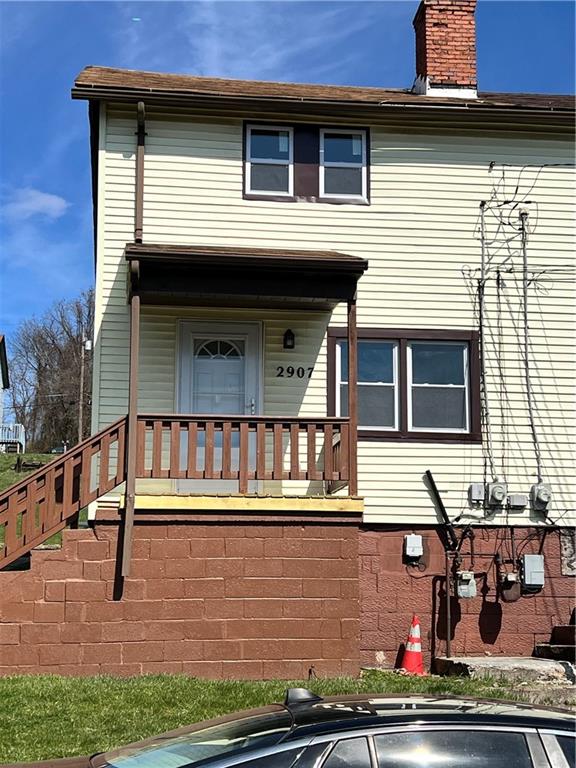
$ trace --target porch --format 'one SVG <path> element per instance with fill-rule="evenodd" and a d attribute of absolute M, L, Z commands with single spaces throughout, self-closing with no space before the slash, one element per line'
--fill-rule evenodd
<path fill-rule="evenodd" d="M 125 531 L 123 572 L 127 572 L 138 483 L 161 479 L 170 482 L 170 495 L 197 495 L 235 493 L 241 496 L 285 496 L 284 483 L 295 483 L 298 495 L 323 496 L 347 488 L 350 497 L 357 497 L 357 362 L 356 283 L 368 266 L 364 259 L 336 252 L 204 246 L 195 247 L 135 242 L 126 246 L 124 253 L 128 268 L 128 300 L 130 307 L 130 361 L 125 503 Z M 335 418 L 322 414 L 306 417 L 299 413 L 272 415 L 261 411 L 263 401 L 253 380 L 261 362 L 248 356 L 248 348 L 256 349 L 260 343 L 247 331 L 242 347 L 234 337 L 213 336 L 211 327 L 203 328 L 202 338 L 195 340 L 190 334 L 189 363 L 180 361 L 180 369 L 189 369 L 188 377 L 180 375 L 180 404 L 209 403 L 209 414 L 138 414 L 140 334 L 142 307 L 236 307 L 261 312 L 274 309 L 330 313 L 339 303 L 346 303 L 349 370 L 347 417 Z M 208 359 L 217 359 L 225 377 L 233 381 L 232 392 L 217 382 L 216 366 L 208 367 Z M 227 416 L 219 413 L 221 402 L 232 402 L 236 412 Z M 192 372 L 195 366 L 201 369 L 202 380 Z M 233 368 L 234 357 L 245 364 Z M 225 397 L 213 396 L 226 389 Z"/>

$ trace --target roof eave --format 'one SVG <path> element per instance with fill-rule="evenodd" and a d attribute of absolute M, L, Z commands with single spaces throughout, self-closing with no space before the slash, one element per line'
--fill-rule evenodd
<path fill-rule="evenodd" d="M 355 111 L 364 113 L 390 111 L 419 113 L 442 112 L 457 112 L 476 116 L 481 115 L 497 115 L 535 117 L 548 117 L 554 120 L 567 119 L 572 120 L 576 114 L 575 110 L 554 107 L 538 108 L 506 104 L 499 105 L 487 104 L 479 100 L 464 100 L 460 103 L 439 100 L 438 103 L 420 102 L 409 103 L 402 101 L 387 100 L 378 102 L 374 101 L 328 100 L 301 97 L 240 95 L 199 93 L 141 88 L 125 88 L 85 85 L 73 86 L 71 93 L 73 99 L 130 102 L 144 101 L 161 105 L 187 106 L 219 106 L 227 110 L 237 107 L 253 106 L 260 108 L 266 107 L 278 111 L 279 106 L 286 110 L 310 111 L 345 112 Z"/>

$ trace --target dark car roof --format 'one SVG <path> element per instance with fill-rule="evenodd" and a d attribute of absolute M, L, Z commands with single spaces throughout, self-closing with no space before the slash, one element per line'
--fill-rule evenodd
<path fill-rule="evenodd" d="M 358 695 L 334 697 L 288 705 L 289 710 L 294 718 L 294 725 L 287 738 L 299 738 L 303 735 L 414 723 L 465 725 L 495 725 L 517 727 L 556 728 L 573 731 L 576 721 L 573 713 L 564 710 L 496 700 L 480 700 L 449 696 L 381 696 Z"/>

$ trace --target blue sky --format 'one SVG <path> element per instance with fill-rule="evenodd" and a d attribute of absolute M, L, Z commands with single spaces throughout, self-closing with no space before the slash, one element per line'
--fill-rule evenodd
<path fill-rule="evenodd" d="M 92 230 L 87 111 L 85 102 L 71 102 L 69 94 L 75 75 L 88 64 L 222 76 L 410 88 L 414 77 L 414 42 L 411 22 L 419 1 L 354 2 L 0 2 L 0 268 L 0 330 L 10 337 L 20 321 L 45 310 L 54 300 L 74 296 L 93 282 Z M 477 13 L 479 86 L 483 90 L 564 93 L 574 92 L 574 2 L 480 0 Z"/>

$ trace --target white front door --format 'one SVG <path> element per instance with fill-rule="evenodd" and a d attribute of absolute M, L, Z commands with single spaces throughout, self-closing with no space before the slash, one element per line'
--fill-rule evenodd
<path fill-rule="evenodd" d="M 261 366 L 260 343 L 260 327 L 257 323 L 187 322 L 181 322 L 180 337 L 180 368 L 178 402 L 178 412 L 182 414 L 211 415 L 227 415 L 258 414 L 260 410 L 260 384 Z M 178 489 L 190 492 L 234 492 L 238 485 L 233 481 L 187 481 Z M 218 433 L 214 448 L 214 469 L 221 469 L 221 433 Z M 203 467 L 203 435 L 199 435 L 198 456 L 198 467 Z M 238 454 L 237 441 L 233 439 L 232 452 L 232 467 L 237 468 Z"/>

